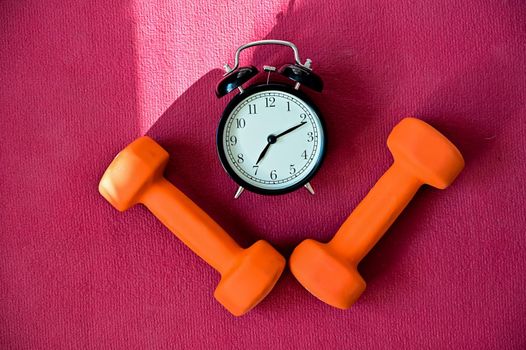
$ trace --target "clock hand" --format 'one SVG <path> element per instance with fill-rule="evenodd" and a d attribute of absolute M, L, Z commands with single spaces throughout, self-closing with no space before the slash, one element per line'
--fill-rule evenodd
<path fill-rule="evenodd" d="M 290 128 L 279 134 L 275 136 L 276 138 L 277 139 L 291 132 L 307 123 L 308 122 L 301 122 L 301 123 L 295 126 Z"/>
<path fill-rule="evenodd" d="M 258 158 L 257 163 L 256 161 L 256 165 L 261 161 L 267 152 L 269 148 L 272 143 L 269 141 L 263 150 Z"/>
<path fill-rule="evenodd" d="M 277 139 L 282 136 L 291 132 L 307 123 L 308 122 L 303 122 L 301 123 L 288 129 L 281 133 L 277 135 L 273 135 L 273 134 L 269 135 L 267 139 L 267 144 L 261 153 L 257 160 L 256 165 L 261 161 L 267 152 L 271 144 L 272 144 L 276 143 Z"/>

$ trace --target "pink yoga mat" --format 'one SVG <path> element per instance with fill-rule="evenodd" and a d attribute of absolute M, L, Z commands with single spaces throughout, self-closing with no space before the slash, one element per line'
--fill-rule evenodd
<path fill-rule="evenodd" d="M 526 6 L 524 1 L 342 1 L 285 0 L 251 1 L 38 1 L 0 0 L 0 319 L 0 349 L 524 349 L 526 345 L 526 211 L 525 207 L 526 141 Z M 219 275 L 174 237 L 142 206 L 120 214 L 97 193 L 100 176 L 117 152 L 140 135 L 149 134 L 172 154 L 166 176 L 213 217 L 245 248 L 260 238 L 267 240 L 286 256 L 306 237 L 327 241 L 392 161 L 385 142 L 390 129 L 405 116 L 416 116 L 435 126 L 454 142 L 466 158 L 466 167 L 452 187 L 442 191 L 427 187 L 420 191 L 392 228 L 358 267 L 369 286 L 358 302 L 348 311 L 335 310 L 312 297 L 287 270 L 269 297 L 244 317 L 234 318 L 212 297 Z M 245 192 L 239 200 L 234 200 L 235 184 L 222 169 L 215 148 L 215 132 L 221 113 L 230 96 L 218 100 L 213 93 L 224 63 L 232 63 L 236 47 L 263 38 L 290 40 L 298 46 L 302 57 L 310 57 L 326 88 L 322 94 L 310 93 L 324 114 L 329 140 L 326 161 L 312 182 L 316 196 L 301 190 L 285 196 L 265 197 Z M 292 60 L 290 51 L 279 48 L 256 48 L 242 55 L 242 64 L 284 64 Z"/>

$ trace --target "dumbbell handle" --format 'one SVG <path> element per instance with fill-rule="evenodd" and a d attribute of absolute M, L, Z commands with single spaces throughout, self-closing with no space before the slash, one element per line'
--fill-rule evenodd
<path fill-rule="evenodd" d="M 337 252 L 351 263 L 357 264 L 369 252 L 408 204 L 423 183 L 404 168 L 402 164 L 395 161 L 353 211 L 328 244 L 330 248 Z"/>
<path fill-rule="evenodd" d="M 194 252 L 222 274 L 228 270 L 238 254 L 242 253 L 243 249 L 211 218 L 191 200 L 163 177 L 153 182 L 141 196 L 140 200 L 169 230 L 189 247 Z"/>

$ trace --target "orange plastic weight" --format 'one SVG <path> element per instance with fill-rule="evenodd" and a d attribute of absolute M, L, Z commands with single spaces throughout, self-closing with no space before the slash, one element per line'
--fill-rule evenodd
<path fill-rule="evenodd" d="M 123 211 L 137 203 L 142 203 L 175 235 L 204 260 L 221 273 L 222 278 L 214 294 L 217 300 L 234 315 L 238 316 L 244 314 L 256 305 L 270 292 L 284 269 L 285 259 L 267 242 L 260 240 L 247 249 L 242 249 L 224 230 L 193 202 L 162 176 L 169 157 L 168 153 L 151 138 L 144 136 L 133 142 L 117 155 L 104 174 L 99 185 L 99 192 L 118 210 Z"/>
<path fill-rule="evenodd" d="M 325 244 L 309 239 L 299 244 L 293 252 L 290 259 L 291 272 L 305 288 L 319 299 L 333 306 L 343 309 L 349 308 L 359 297 L 367 286 L 357 270 L 357 264 L 373 247 L 410 201 L 421 185 L 427 184 L 440 189 L 444 189 L 453 182 L 464 166 L 464 160 L 457 148 L 446 138 L 434 128 L 422 121 L 412 118 L 405 118 L 393 129 L 387 141 L 388 147 L 393 155 L 394 161 L 392 165 L 350 215 L 330 242 Z"/>

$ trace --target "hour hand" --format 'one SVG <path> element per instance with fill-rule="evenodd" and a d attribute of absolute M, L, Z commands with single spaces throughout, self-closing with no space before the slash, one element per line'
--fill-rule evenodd
<path fill-rule="evenodd" d="M 269 141 L 259 156 L 257 160 L 256 165 L 261 161 L 267 152 L 271 144 Z"/>

